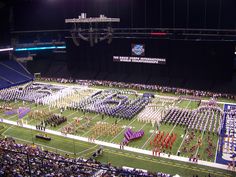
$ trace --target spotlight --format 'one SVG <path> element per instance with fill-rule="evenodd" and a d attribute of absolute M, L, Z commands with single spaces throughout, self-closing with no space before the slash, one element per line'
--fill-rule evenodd
<path fill-rule="evenodd" d="M 2 48 L 1 50 L 0 48 L 0 52 L 11 51 L 14 49 L 12 48 Z"/>

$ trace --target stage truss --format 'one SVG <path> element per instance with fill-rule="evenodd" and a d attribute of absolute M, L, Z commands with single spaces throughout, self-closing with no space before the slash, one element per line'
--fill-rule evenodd
<path fill-rule="evenodd" d="M 112 23 L 118 23 L 120 22 L 120 18 L 109 18 L 103 15 L 101 15 L 98 17 L 87 17 L 86 13 L 81 13 L 81 14 L 78 18 L 66 19 L 65 18 L 65 23 L 69 24 L 73 24 L 73 28 L 70 32 L 74 43 L 77 46 L 79 46 L 79 40 L 81 40 L 86 41 L 90 43 L 90 46 L 93 46 L 99 42 L 106 40 L 109 45 L 112 41 L 113 34 Z M 103 27 L 106 26 L 106 28 Z"/>

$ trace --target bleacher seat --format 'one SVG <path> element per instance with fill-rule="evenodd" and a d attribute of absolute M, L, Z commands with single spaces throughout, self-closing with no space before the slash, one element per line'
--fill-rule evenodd
<path fill-rule="evenodd" d="M 0 89 L 6 88 L 17 85 L 25 83 L 33 80 L 33 75 L 28 72 L 22 65 L 15 61 L 11 60 L 3 60 L 5 61 L 0 61 Z"/>
<path fill-rule="evenodd" d="M 20 72 L 25 75 L 32 78 L 33 77 L 31 73 L 26 70 L 22 65 L 17 62 L 8 60 L 7 60 L 1 63 L 3 63 L 4 64 L 19 72 Z"/>
<path fill-rule="evenodd" d="M 0 88 L 4 88 L 9 86 L 8 85 L 12 84 L 11 83 L 1 78 L 0 79 Z"/>

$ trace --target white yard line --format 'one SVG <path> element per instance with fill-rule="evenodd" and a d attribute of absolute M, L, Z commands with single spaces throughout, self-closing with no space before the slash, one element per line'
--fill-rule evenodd
<path fill-rule="evenodd" d="M 76 111 L 68 115 L 65 115 L 65 117 L 69 117 L 77 113 L 80 113 Z"/>
<path fill-rule="evenodd" d="M 17 115 L 19 114 L 14 115 L 16 114 L 13 115 L 7 118 L 9 119 L 9 120 L 14 118 L 15 117 L 19 116 Z"/>
<path fill-rule="evenodd" d="M 217 153 L 219 145 L 219 136 L 218 138 L 217 145 L 215 154 L 215 158 L 214 162 L 216 163 L 217 155 Z"/>
<path fill-rule="evenodd" d="M 184 136 L 182 141 L 176 153 L 176 155 L 177 155 L 181 148 L 188 133 L 188 131 L 186 131 L 185 136 Z"/>
<path fill-rule="evenodd" d="M 93 120 L 97 117 L 101 115 L 98 114 L 94 116 L 93 116 L 91 120 Z"/>
<path fill-rule="evenodd" d="M 39 143 L 35 143 L 35 142 L 33 143 L 39 146 L 45 147 L 49 149 L 55 149 L 53 150 L 64 152 L 68 154 L 74 154 L 74 153 L 60 149 L 55 148 L 45 145 Z M 20 138 L 14 137 L 13 136 L 14 139 L 25 142 L 32 144 L 32 141 L 25 140 Z M 9 135 L 4 135 L 7 136 Z M 11 135 L 10 137 L 12 137 Z"/>
<path fill-rule="evenodd" d="M 26 123 L 29 124 L 36 119 L 32 119 L 28 122 Z M 40 110 L 44 110 L 48 108 L 46 107 L 43 108 L 43 109 Z M 25 119 L 27 117 L 28 119 L 28 114 L 26 117 L 22 118 Z M 35 108 L 37 107 L 35 107 L 30 110 L 33 110 Z M 58 109 L 57 108 L 55 109 L 54 110 L 54 111 Z"/>
<path fill-rule="evenodd" d="M 177 154 L 180 149 L 184 141 L 186 134 L 187 136 L 188 131 L 187 131 L 183 139 L 179 148 L 178 149 Z M 171 135 L 171 134 L 177 125 L 177 123 L 176 123 L 170 132 L 169 135 Z M 185 109 L 187 109 L 191 102 L 191 100 L 188 101 L 190 102 L 186 105 Z"/>
<path fill-rule="evenodd" d="M 205 126 L 201 136 L 201 140 L 203 140 L 204 133 L 206 129 L 206 128 Z M 195 154 L 195 156 L 197 156 L 200 146 L 199 145 Z M 209 118 L 207 118 L 207 122 L 204 124 L 207 124 L 209 120 Z"/>
<path fill-rule="evenodd" d="M 199 145 L 195 154 L 195 158 L 196 157 L 199 151 L 200 148 Z M 205 130 L 203 130 L 201 137 L 201 141 L 203 139 L 204 133 Z"/>
<path fill-rule="evenodd" d="M 118 123 L 122 120 L 120 119 L 116 122 Z M 97 139 L 98 139 L 103 135 L 101 135 L 96 138 Z M 107 131 L 109 131 L 108 129 Z M 104 133 L 106 133 L 105 131 Z"/>
<path fill-rule="evenodd" d="M 63 135 L 59 132 L 47 129 L 46 129 L 45 133 L 51 134 L 62 137 L 67 137 L 65 138 L 73 139 L 84 142 L 89 142 L 87 138 L 79 136 L 72 135 L 68 134 L 67 136 Z M 210 162 L 199 160 L 197 164 L 221 169 L 228 170 L 230 171 L 226 165 Z M 124 150 L 131 152 L 139 153 L 142 154 L 152 156 L 152 151 L 135 148 L 127 146 L 126 147 L 125 145 Z M 163 158 L 181 161 L 184 162 L 190 163 L 188 158 L 184 157 L 181 157 L 173 155 L 170 157 L 168 157 L 168 154 L 162 153 L 161 152 L 161 157 Z M 104 146 L 117 149 L 120 149 L 120 145 L 118 144 L 110 143 L 102 141 L 96 140 L 93 143 L 95 144 Z M 4 119 L 3 118 L 3 123 L 4 123 L 17 126 L 18 127 L 22 127 L 18 125 L 17 124 L 16 122 Z M 33 126 L 23 124 L 23 127 L 27 129 L 30 129 L 35 130 L 37 129 Z M 49 147 L 47 148 L 51 148 L 53 147 Z M 70 154 L 72 153 L 68 152 L 66 153 L 70 153 Z M 32 143 L 31 141 L 30 143 Z M 44 146 L 43 144 L 42 146 Z M 46 145 L 45 147 L 47 147 Z M 53 149 L 55 149 L 54 147 Z M 64 152 L 66 152 L 65 150 Z"/>
<path fill-rule="evenodd" d="M 185 109 L 187 109 L 191 102 L 192 102 L 191 99 Z"/>
<path fill-rule="evenodd" d="M 97 147 L 99 145 L 94 145 L 96 146 L 93 146 L 90 148 L 77 153 L 77 155 L 84 153 L 88 151 Z"/>
<path fill-rule="evenodd" d="M 143 149 L 153 136 L 155 133 L 155 129 L 151 136 L 147 139 L 141 148 Z M 164 106 L 168 103 L 163 101 L 162 102 L 163 104 L 164 102 L 163 107 L 166 107 Z M 159 108 L 161 109 L 159 109 L 157 110 L 162 112 L 163 110 L 164 109 Z M 160 114 L 160 116 L 161 116 L 161 115 Z"/>
<path fill-rule="evenodd" d="M 9 130 L 13 127 L 15 126 L 13 125 L 9 127 L 1 134 L 3 135 Z"/>
<path fill-rule="evenodd" d="M 61 127 L 55 130 L 58 131 L 59 131 L 63 128 L 69 124 L 70 124 L 74 121 L 73 117 L 69 122 L 68 121 L 66 125 Z M 86 114 L 85 112 L 85 114 L 80 116 L 79 118 L 81 118 L 85 116 Z M 72 115 L 74 114 L 77 113 L 79 112 L 74 112 L 73 114 L 69 114 Z"/>
<path fill-rule="evenodd" d="M 143 149 L 153 136 L 155 133 L 155 129 L 154 132 L 152 134 L 146 141 L 141 148 L 142 149 Z"/>
<path fill-rule="evenodd" d="M 90 130 L 81 135 L 82 136 L 84 137 L 86 135 L 93 130 L 91 128 Z M 97 115 L 93 117 L 92 120 L 96 117 L 99 115 Z M 109 117 L 107 117 L 107 118 L 102 121 L 106 121 Z"/>
<path fill-rule="evenodd" d="M 146 122 L 138 131 L 142 130 L 147 124 Z"/>
<path fill-rule="evenodd" d="M 13 116 L 8 117 L 9 120 L 13 118 L 18 116 L 18 114 L 14 114 Z M 34 107 L 30 110 L 34 110 L 36 108 Z"/>
<path fill-rule="evenodd" d="M 169 133 L 170 136 L 177 125 L 177 122 L 173 127 Z"/>
<path fill-rule="evenodd" d="M 127 128 L 123 128 L 120 132 L 121 133 L 119 133 L 111 140 L 109 141 L 112 142 L 122 133 L 123 133 L 123 131 Z M 135 117 L 134 120 L 129 123 L 126 127 L 129 127 L 133 122 L 137 120 L 137 117 Z"/>
<path fill-rule="evenodd" d="M 13 118 L 18 116 L 18 114 L 8 117 L 9 120 Z M 30 108 L 30 112 L 31 111 L 37 108 L 35 105 L 33 108 Z M 45 107 L 39 110 L 44 110 L 48 108 L 49 107 Z M 56 110 L 55 108 L 54 112 Z M 24 118 L 23 117 L 23 119 L 24 119 Z"/>

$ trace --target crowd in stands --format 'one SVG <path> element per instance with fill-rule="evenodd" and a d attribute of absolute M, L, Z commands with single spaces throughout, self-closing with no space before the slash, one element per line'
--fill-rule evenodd
<path fill-rule="evenodd" d="M 20 144 L 16 143 L 14 139 L 8 138 L 0 139 L 0 176 L 15 176 L 19 177 L 28 176 L 40 176 L 51 177 L 58 176 L 56 177 L 69 176 L 81 176 L 79 177 L 96 176 L 106 177 L 115 176 L 135 176 L 158 177 L 170 177 L 171 175 L 158 172 L 159 173 L 152 173 L 142 170 L 131 169 L 114 167 L 110 163 L 106 164 L 100 163 L 93 159 L 91 160 L 87 160 L 80 158 L 69 158 L 69 156 L 62 156 L 58 154 L 44 150 L 37 146 L 33 145 Z"/>
<path fill-rule="evenodd" d="M 42 81 L 53 81 L 63 83 L 77 83 L 82 85 L 95 86 L 103 86 L 112 87 L 123 88 L 134 89 L 143 90 L 158 91 L 168 93 L 178 94 L 185 95 L 190 95 L 196 97 L 212 97 L 219 98 L 236 99 L 236 96 L 231 94 L 223 93 L 216 93 L 208 91 L 203 91 L 188 89 L 172 87 L 156 85 L 137 84 L 131 83 L 118 82 L 110 81 L 87 80 L 78 80 L 59 78 L 41 78 Z"/>

